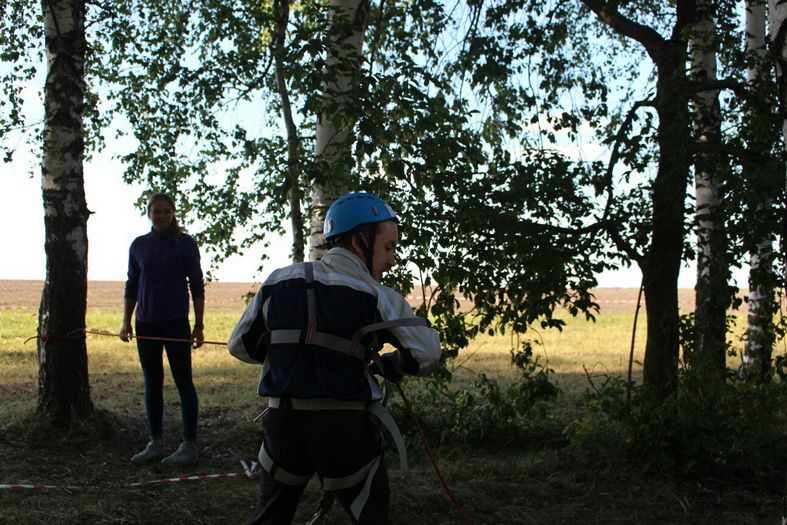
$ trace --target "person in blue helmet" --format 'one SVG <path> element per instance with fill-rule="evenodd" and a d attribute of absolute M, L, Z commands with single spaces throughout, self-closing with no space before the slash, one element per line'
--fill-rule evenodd
<path fill-rule="evenodd" d="M 382 392 L 372 371 L 392 381 L 400 381 L 404 374 L 425 375 L 438 364 L 441 352 L 439 334 L 415 314 L 402 296 L 379 282 L 384 273 L 395 265 L 398 239 L 398 218 L 389 205 L 371 193 L 349 193 L 334 202 L 325 217 L 324 235 L 330 249 L 319 261 L 298 263 L 274 271 L 262 285 L 232 333 L 228 345 L 231 354 L 241 360 L 263 365 L 257 393 L 268 398 L 268 407 L 262 417 L 265 435 L 258 455 L 262 467 L 259 500 L 248 524 L 290 524 L 306 484 L 316 472 L 325 492 L 334 496 L 356 524 L 381 524 L 388 522 L 389 488 L 380 423 L 393 433 L 402 464 L 406 467 L 406 456 L 399 431 L 381 404 Z M 396 350 L 381 355 L 377 352 L 387 342 Z"/>

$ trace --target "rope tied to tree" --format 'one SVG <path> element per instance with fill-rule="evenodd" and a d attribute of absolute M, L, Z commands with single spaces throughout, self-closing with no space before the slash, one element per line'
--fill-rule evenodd
<path fill-rule="evenodd" d="M 32 340 L 36 339 L 46 343 L 51 342 L 56 343 L 87 334 L 120 338 L 120 334 L 105 330 L 95 329 L 88 329 L 84 327 L 70 331 L 63 335 L 53 335 L 40 333 L 25 340 L 24 344 Z M 158 341 L 162 342 L 193 343 L 192 339 L 159 337 L 149 336 L 140 336 L 131 334 L 128 338 L 132 339 Z M 203 345 L 207 344 L 209 345 L 226 346 L 228 342 L 220 341 L 202 341 Z"/>
<path fill-rule="evenodd" d="M 56 335 L 46 334 L 39 332 L 37 335 L 30 337 L 23 342 L 23 345 L 34 339 L 39 340 L 45 344 L 50 342 L 55 343 L 63 342 L 69 339 L 76 338 L 76 336 L 84 334 L 86 329 L 83 327 L 69 331 L 63 335 Z"/>

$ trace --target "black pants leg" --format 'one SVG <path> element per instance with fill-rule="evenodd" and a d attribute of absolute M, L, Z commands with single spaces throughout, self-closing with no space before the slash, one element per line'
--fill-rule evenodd
<path fill-rule="evenodd" d="M 260 492 L 257 506 L 247 521 L 247 525 L 289 525 L 292 521 L 302 494 L 306 485 L 296 486 L 285 485 L 275 480 L 266 471 L 260 470 Z"/>
<path fill-rule="evenodd" d="M 362 525 L 384 525 L 388 523 L 389 500 L 390 499 L 389 482 L 387 471 L 383 461 L 382 461 L 372 480 L 369 496 L 364 506 L 359 521 L 352 517 L 351 505 L 363 488 L 364 483 L 355 486 L 350 488 L 333 492 L 337 500 L 342 506 L 350 517 L 353 524 Z"/>

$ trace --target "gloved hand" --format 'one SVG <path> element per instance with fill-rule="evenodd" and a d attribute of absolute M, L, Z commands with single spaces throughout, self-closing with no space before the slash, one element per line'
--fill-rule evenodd
<path fill-rule="evenodd" d="M 398 383 L 402 381 L 404 373 L 401 367 L 400 356 L 398 351 L 395 351 L 380 355 L 380 359 L 379 361 L 382 365 L 383 369 L 381 371 L 377 362 L 373 362 L 370 367 L 370 371 L 374 374 L 380 375 L 386 380 L 394 383 Z"/>

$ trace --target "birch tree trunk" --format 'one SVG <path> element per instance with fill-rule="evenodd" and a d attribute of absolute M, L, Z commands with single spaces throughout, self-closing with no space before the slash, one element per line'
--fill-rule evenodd
<path fill-rule="evenodd" d="M 353 164 L 351 148 L 352 142 L 351 130 L 355 122 L 347 110 L 355 101 L 352 96 L 356 77 L 361 69 L 364 34 L 368 16 L 369 0 L 331 0 L 330 44 L 327 59 L 328 76 L 324 89 L 324 111 L 319 117 L 316 130 L 315 156 L 320 164 L 323 181 L 316 181 L 312 189 L 312 198 L 309 247 L 309 260 L 319 259 L 325 252 L 326 244 L 322 234 L 325 214 L 335 198 L 345 193 Z"/>
<path fill-rule="evenodd" d="M 773 245 L 766 235 L 760 239 L 756 239 L 750 255 L 750 262 L 747 329 L 743 360 L 744 372 L 747 376 L 763 380 L 767 377 L 770 366 L 773 338 L 771 327 L 773 312 Z M 748 80 L 754 90 L 761 76 L 765 58 L 765 48 L 766 8 L 763 0 L 746 0 L 746 47 L 750 62 L 748 69 Z M 762 186 L 759 166 L 753 163 L 747 163 L 744 167 L 744 175 L 750 182 L 755 191 Z M 757 204 L 749 213 L 753 215 L 764 213 L 771 205 L 771 197 L 760 191 L 757 196 Z M 757 114 L 750 105 L 748 119 L 751 126 L 757 126 Z M 755 150 L 759 149 L 755 129 L 751 134 L 750 147 Z M 758 228 L 753 228 L 754 235 L 758 234 Z"/>
<path fill-rule="evenodd" d="M 44 148 L 42 166 L 42 189 L 45 219 L 46 277 L 39 312 L 39 329 L 41 336 L 38 345 L 39 375 L 38 412 L 58 427 L 68 427 L 72 420 L 84 417 L 92 411 L 89 388 L 86 345 L 84 335 L 87 289 L 87 221 L 89 214 L 85 200 L 83 170 L 84 137 L 83 132 L 83 116 L 85 95 L 84 64 L 86 46 L 85 35 L 85 0 L 42 0 L 47 60 L 47 74 L 45 88 Z"/>
<path fill-rule="evenodd" d="M 726 310 L 729 304 L 729 295 L 727 291 L 727 244 L 722 209 L 722 196 L 720 192 L 720 176 L 724 166 L 718 159 L 721 153 L 721 118 L 718 90 L 700 92 L 695 99 L 696 115 L 694 121 L 695 136 L 699 146 L 694 168 L 695 173 L 697 252 L 697 283 L 695 289 L 695 348 L 686 353 L 686 358 L 694 369 L 701 370 L 706 377 L 722 378 L 726 367 L 725 358 Z M 697 82 L 717 80 L 716 32 L 712 2 L 708 0 L 697 0 L 697 20 L 693 27 L 690 40 L 691 76 Z"/>

